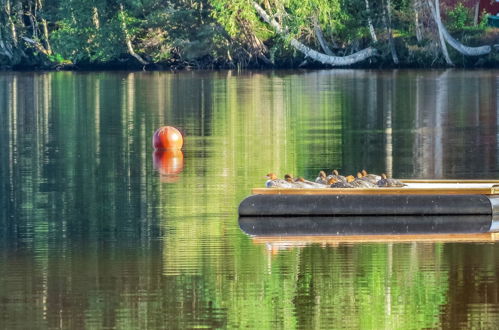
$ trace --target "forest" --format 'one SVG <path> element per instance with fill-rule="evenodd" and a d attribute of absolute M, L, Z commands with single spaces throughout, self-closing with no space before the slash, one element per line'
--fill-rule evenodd
<path fill-rule="evenodd" d="M 0 69 L 7 69 L 138 69 L 149 70 L 278 68 L 357 67 L 491 67 L 499 64 L 499 29 L 487 25 L 489 12 L 478 10 L 478 0 L 447 1 L 429 0 L 159 0 L 0 0 Z"/>

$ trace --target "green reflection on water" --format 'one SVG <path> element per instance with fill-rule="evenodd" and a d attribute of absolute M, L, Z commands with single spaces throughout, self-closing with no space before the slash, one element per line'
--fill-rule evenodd
<path fill-rule="evenodd" d="M 267 172 L 288 173 L 314 178 L 319 170 L 338 168 L 345 174 L 363 169 L 408 177 L 497 177 L 497 71 L 366 71 L 336 70 L 312 72 L 129 73 L 125 72 L 67 73 L 5 73 L 0 76 L 0 249 L 0 323 L 7 328 L 185 328 L 193 327 L 310 328 L 372 328 L 485 327 L 498 323 L 497 281 L 499 272 L 497 244 L 349 244 L 296 247 L 273 254 L 266 246 L 256 245 L 237 227 L 237 205 L 253 187 L 262 186 Z M 186 136 L 181 173 L 163 177 L 153 168 L 152 133 L 164 123 L 180 127 Z"/>

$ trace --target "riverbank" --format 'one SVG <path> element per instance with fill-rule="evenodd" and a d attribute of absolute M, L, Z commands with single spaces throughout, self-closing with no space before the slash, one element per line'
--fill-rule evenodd
<path fill-rule="evenodd" d="M 112 7 L 104 3 L 72 3 L 57 5 L 42 1 L 26 4 L 13 0 L 6 0 L 5 10 L 0 12 L 0 69 L 17 70 L 111 70 L 118 69 L 145 70 L 226 69 L 285 69 L 347 67 L 358 68 L 430 68 L 453 67 L 470 68 L 499 66 L 499 29 L 488 25 L 489 14 L 485 11 L 473 11 L 461 3 L 412 1 L 389 1 L 379 4 L 368 0 L 351 2 L 310 0 L 305 3 L 290 1 L 286 5 L 273 1 L 244 1 L 206 0 L 188 3 L 172 1 L 149 4 L 120 4 Z"/>
<path fill-rule="evenodd" d="M 176 57 L 164 61 L 152 62 L 145 64 L 140 63 L 133 57 L 128 54 L 121 54 L 117 60 L 102 62 L 90 62 L 52 61 L 37 54 L 33 53 L 24 57 L 16 64 L 4 63 L 0 66 L 0 70 L 24 71 L 29 70 L 72 70 L 77 71 L 100 70 L 139 70 L 152 71 L 207 70 L 230 69 L 325 69 L 337 67 L 343 68 L 378 69 L 411 68 L 446 68 L 450 67 L 463 68 L 499 68 L 499 47 L 494 45 L 499 42 L 499 29 L 490 29 L 483 34 L 464 37 L 472 45 L 480 45 L 487 44 L 492 45 L 491 53 L 480 56 L 465 56 L 454 50 L 449 50 L 454 65 L 447 64 L 439 51 L 437 45 L 429 43 L 425 44 L 411 43 L 411 41 L 403 38 L 395 38 L 399 62 L 395 64 L 387 47 L 378 42 L 378 54 L 364 61 L 346 66 L 333 66 L 321 63 L 297 53 L 291 55 L 275 58 L 273 62 L 259 60 L 245 61 L 231 61 L 226 58 L 203 57 L 198 59 L 188 60 Z M 348 53 L 337 51 L 340 56 Z"/>
<path fill-rule="evenodd" d="M 366 61 L 347 66 L 334 66 L 322 64 L 302 56 L 285 59 L 279 59 L 273 63 L 258 62 L 244 63 L 230 63 L 223 61 L 186 62 L 179 60 L 171 60 L 166 62 L 150 63 L 143 65 L 126 55 L 118 61 L 98 63 L 61 63 L 45 61 L 36 61 L 29 59 L 14 65 L 5 64 L 0 67 L 0 71 L 88 71 L 101 70 L 162 71 L 207 70 L 243 70 L 255 69 L 259 70 L 290 69 L 324 69 L 341 68 L 364 69 L 425 69 L 460 68 L 465 69 L 488 68 L 499 68 L 499 50 L 493 50 L 489 55 L 473 57 L 464 57 L 454 51 L 452 56 L 454 65 L 450 66 L 437 54 L 425 53 L 424 47 L 413 46 L 404 50 L 405 55 L 398 64 L 394 64 L 389 56 L 381 54 Z"/>

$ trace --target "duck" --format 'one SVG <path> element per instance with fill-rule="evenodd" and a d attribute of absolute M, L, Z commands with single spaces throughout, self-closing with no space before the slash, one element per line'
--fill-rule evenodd
<path fill-rule="evenodd" d="M 320 170 L 319 175 L 315 180 L 316 183 L 320 183 L 326 185 L 327 183 L 326 177 L 327 177 L 325 172 Z"/>
<path fill-rule="evenodd" d="M 277 175 L 274 173 L 268 173 L 266 176 L 268 180 L 266 182 L 266 188 L 293 188 L 294 186 L 290 183 L 285 180 L 281 179 L 278 179 Z"/>
<path fill-rule="evenodd" d="M 328 181 L 332 178 L 334 178 L 338 180 L 338 181 L 347 182 L 346 177 L 339 175 L 339 173 L 336 169 L 331 172 L 333 173 L 326 177 L 327 182 Z"/>
<path fill-rule="evenodd" d="M 305 184 L 309 186 L 309 188 L 326 188 L 327 186 L 327 185 L 315 182 L 310 181 L 303 178 L 303 177 L 299 177 L 295 179 L 295 182 L 299 182 Z"/>
<path fill-rule="evenodd" d="M 381 176 L 379 175 L 373 174 L 369 174 L 364 168 L 361 172 L 362 175 L 364 179 L 374 184 L 376 184 L 380 179 L 381 181 Z"/>
<path fill-rule="evenodd" d="M 355 177 L 353 175 L 349 175 L 345 177 L 347 182 L 350 183 L 355 180 Z"/>
<path fill-rule="evenodd" d="M 295 180 L 291 174 L 285 174 L 284 179 L 287 183 L 288 183 L 294 188 L 310 188 L 309 186 L 305 184 L 300 182 L 296 182 Z"/>
<path fill-rule="evenodd" d="M 391 178 L 387 178 L 387 176 L 384 172 L 381 176 L 381 178 L 377 183 L 378 186 L 381 187 L 402 187 L 407 186 L 407 185 L 396 179 Z"/>
<path fill-rule="evenodd" d="M 346 181 L 342 181 L 335 178 L 332 178 L 327 182 L 331 185 L 328 187 L 333 188 L 354 188 L 354 186 L 350 183 Z"/>
<path fill-rule="evenodd" d="M 288 182 L 299 188 L 324 188 L 327 186 L 325 185 L 307 180 L 306 181 L 303 177 L 293 178 L 293 176 L 289 174 L 286 174 L 284 178 Z"/>
<path fill-rule="evenodd" d="M 350 184 L 354 186 L 356 188 L 373 188 L 378 187 L 376 184 L 371 182 L 367 179 L 363 177 L 362 173 L 358 172 L 357 174 L 357 178 L 350 182 Z"/>

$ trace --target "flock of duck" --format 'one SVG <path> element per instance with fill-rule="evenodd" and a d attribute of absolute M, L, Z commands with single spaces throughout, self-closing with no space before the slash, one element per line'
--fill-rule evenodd
<path fill-rule="evenodd" d="M 327 175 L 324 171 L 320 171 L 318 176 L 313 182 L 300 177 L 295 178 L 289 174 L 285 175 L 284 179 L 279 179 L 275 173 L 271 173 L 267 174 L 267 178 L 266 187 L 269 188 L 366 188 L 389 187 L 402 187 L 407 185 L 396 179 L 389 178 L 384 174 L 379 175 L 366 173 L 368 172 L 364 170 L 358 172 L 356 177 L 351 175 L 345 176 L 339 175 L 338 170 L 333 170 L 331 174 Z"/>

